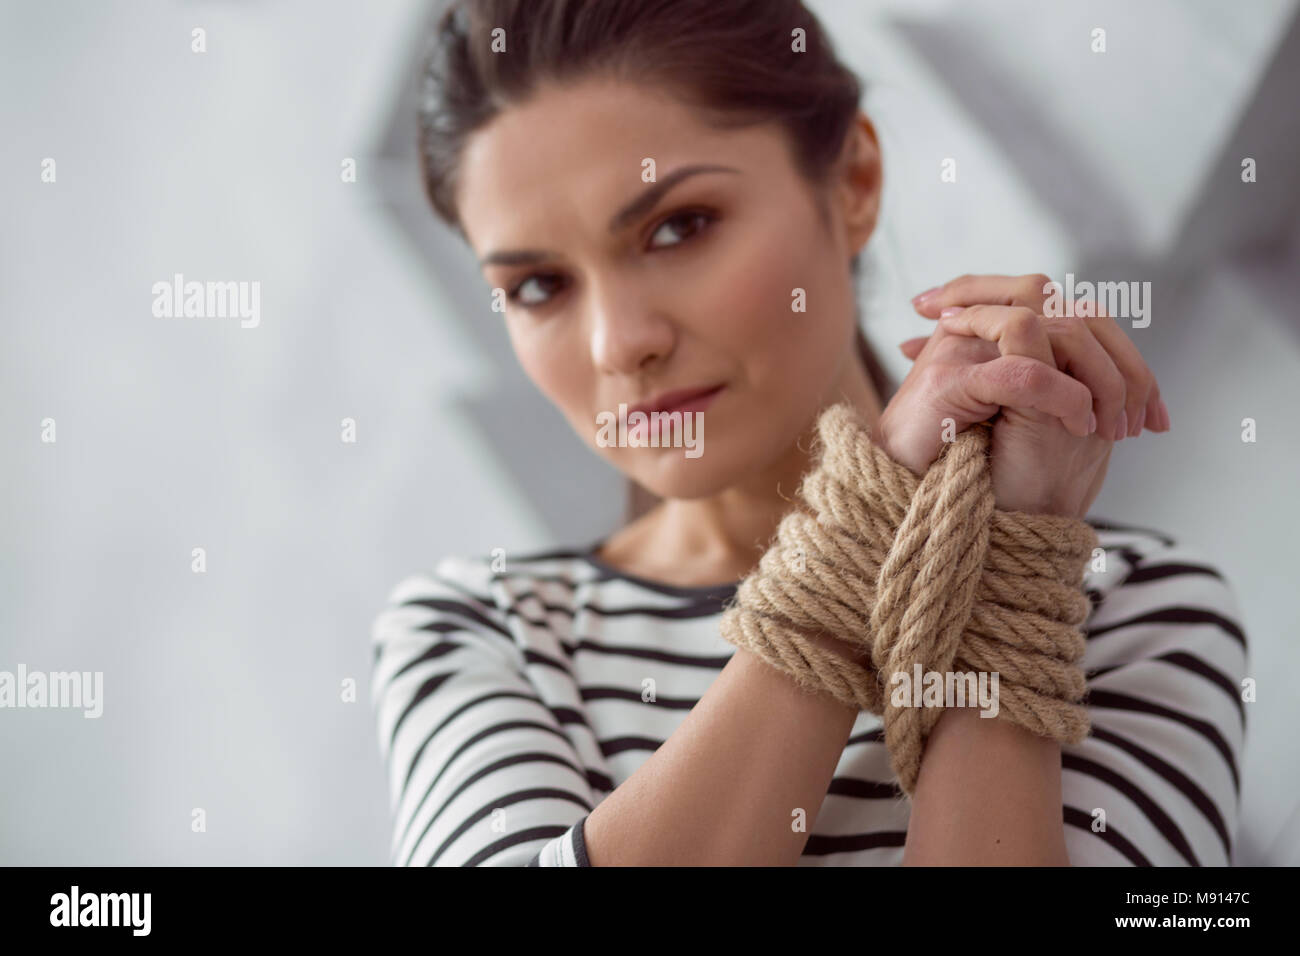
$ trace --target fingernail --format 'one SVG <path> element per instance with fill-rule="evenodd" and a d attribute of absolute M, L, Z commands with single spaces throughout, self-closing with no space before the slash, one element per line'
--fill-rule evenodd
<path fill-rule="evenodd" d="M 1120 441 L 1127 435 L 1128 427 L 1128 422 L 1126 410 L 1122 410 L 1117 425 L 1114 436 L 1114 441 Z"/>
<path fill-rule="evenodd" d="M 1146 409 L 1144 405 L 1143 408 L 1138 412 L 1132 433 L 1133 436 L 1140 436 L 1142 432 L 1146 417 Z"/>
<path fill-rule="evenodd" d="M 964 307 L 953 306 L 942 309 L 940 313 L 941 318 L 957 314 L 964 311 Z"/>
<path fill-rule="evenodd" d="M 1159 399 L 1158 404 L 1162 418 L 1163 427 L 1167 430 L 1171 427 L 1171 424 L 1168 409 L 1163 399 Z"/>
<path fill-rule="evenodd" d="M 933 287 L 915 296 L 911 301 L 915 304 L 921 304 L 939 291 L 941 287 Z"/>
<path fill-rule="evenodd" d="M 1088 430 L 1088 434 L 1091 434 L 1095 432 L 1097 427 L 1097 418 L 1095 412 L 1090 412 L 1090 416 Z"/>

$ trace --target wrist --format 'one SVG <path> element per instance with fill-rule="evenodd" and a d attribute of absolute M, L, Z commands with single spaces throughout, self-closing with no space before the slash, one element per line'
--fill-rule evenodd
<path fill-rule="evenodd" d="M 870 435 L 871 441 L 884 452 L 893 461 L 907 468 L 913 475 L 920 477 L 924 475 L 933 460 L 914 453 L 914 449 L 909 448 L 906 442 L 900 444 L 893 439 L 886 416 L 882 415 Z"/>
<path fill-rule="evenodd" d="M 1023 727 L 1008 720 L 1000 720 L 995 716 L 983 716 L 978 706 L 946 707 L 927 738 L 927 747 L 933 742 L 945 740 L 959 747 L 995 745 L 1004 752 L 1022 752 L 1039 753 L 1045 751 L 1060 750 L 1059 742 L 1051 738 L 1036 735 Z"/>
<path fill-rule="evenodd" d="M 999 511 L 1082 519 L 1080 503 L 1076 495 L 1064 493 L 1057 489 L 1039 488 L 1025 488 L 999 489 L 995 481 L 994 490 L 995 506 Z"/>

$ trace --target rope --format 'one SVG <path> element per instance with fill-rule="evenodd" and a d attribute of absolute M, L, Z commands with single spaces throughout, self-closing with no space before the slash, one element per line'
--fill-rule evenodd
<path fill-rule="evenodd" d="M 1091 607 L 1081 587 L 1083 568 L 1098 542 L 1093 528 L 1077 518 L 995 510 L 991 481 L 988 425 L 976 425 L 961 433 L 920 478 L 871 442 L 865 424 L 850 406 L 838 403 L 819 417 L 814 449 L 819 461 L 802 481 L 798 506 L 785 516 L 758 567 L 741 584 L 720 623 L 723 638 L 753 652 L 812 692 L 827 693 L 849 706 L 883 716 L 885 742 L 902 790 L 913 794 L 926 738 L 944 711 L 942 706 L 924 706 L 920 686 L 897 692 L 918 673 L 997 675 L 997 715 L 1039 736 L 1076 744 L 1090 732 L 1081 659 L 1086 645 L 1080 629 Z M 804 637 L 820 631 L 869 651 L 870 666 L 826 650 Z"/>

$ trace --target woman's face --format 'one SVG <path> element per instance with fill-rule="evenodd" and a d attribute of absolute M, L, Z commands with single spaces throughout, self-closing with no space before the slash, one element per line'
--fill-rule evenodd
<path fill-rule="evenodd" d="M 505 323 L 523 369 L 590 446 L 621 471 L 661 497 L 690 498 L 711 495 L 775 466 L 859 368 L 853 345 L 855 312 L 849 262 L 874 225 L 879 177 L 838 175 L 825 190 L 831 223 L 819 219 L 816 194 L 795 168 L 783 129 L 773 124 L 728 130 L 716 129 L 694 108 L 651 88 L 591 80 L 566 86 L 547 85 L 526 103 L 506 109 L 468 141 L 456 198 L 463 228 L 492 288 L 505 290 Z M 705 408 L 702 432 L 665 432 L 658 447 L 635 447 L 637 435 L 620 447 L 616 416 L 672 392 L 713 390 L 712 397 L 684 409 L 688 413 Z"/>

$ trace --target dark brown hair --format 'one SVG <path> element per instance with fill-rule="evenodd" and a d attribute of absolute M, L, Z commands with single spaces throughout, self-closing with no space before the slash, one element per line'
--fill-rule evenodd
<path fill-rule="evenodd" d="M 420 76 L 418 147 L 423 186 L 438 217 L 465 237 L 454 200 L 461 157 L 467 138 L 504 109 L 527 100 L 542 82 L 571 80 L 598 74 L 665 88 L 709 114 L 711 122 L 727 128 L 775 121 L 785 129 L 797 170 L 811 185 L 821 184 L 839 154 L 858 112 L 862 89 L 857 75 L 839 62 L 819 22 L 800 0 L 453 0 L 439 18 Z M 859 328 L 857 344 L 867 369 L 883 397 L 891 387 Z M 656 499 L 633 484 L 629 518 L 643 512 Z M 856 280 L 861 268 L 859 256 L 849 264 Z M 494 40 L 505 44 L 504 52 L 494 52 Z"/>

